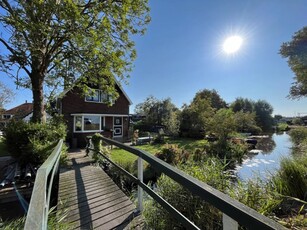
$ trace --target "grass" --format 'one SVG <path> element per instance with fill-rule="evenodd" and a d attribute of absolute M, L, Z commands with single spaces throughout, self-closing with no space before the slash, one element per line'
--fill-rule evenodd
<path fill-rule="evenodd" d="M 9 154 L 7 150 L 6 144 L 4 142 L 4 138 L 2 137 L 0 137 L 0 157 L 5 156 L 9 156 Z"/>
<path fill-rule="evenodd" d="M 179 138 L 177 139 L 166 139 L 165 144 L 150 144 L 135 146 L 134 147 L 138 149 L 143 150 L 149 153 L 154 154 L 158 153 L 159 152 L 168 144 L 172 144 L 178 145 L 179 148 L 191 151 L 193 152 L 193 151 L 198 148 L 202 148 L 207 144 L 206 140 L 199 140 L 183 138 Z M 111 152 L 111 159 L 120 164 L 122 163 L 125 164 L 131 163 L 132 164 L 137 160 L 137 156 L 124 150 L 118 148 L 114 148 Z"/>

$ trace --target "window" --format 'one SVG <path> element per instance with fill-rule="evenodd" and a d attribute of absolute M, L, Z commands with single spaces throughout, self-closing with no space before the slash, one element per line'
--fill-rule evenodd
<path fill-rule="evenodd" d="M 75 119 L 75 131 L 82 131 L 82 116 L 76 116 Z"/>
<path fill-rule="evenodd" d="M 104 103 L 108 102 L 109 97 L 108 96 L 108 95 L 101 90 L 99 90 L 95 89 L 97 90 L 92 90 L 92 92 L 88 93 L 90 94 L 86 96 L 85 99 L 86 102 L 91 102 Z"/>
<path fill-rule="evenodd" d="M 6 114 L 2 115 L 3 119 L 9 119 L 13 116 L 11 115 Z"/>
<path fill-rule="evenodd" d="M 98 116 L 84 116 L 84 131 L 95 130 L 100 130 L 100 117 Z"/>
<path fill-rule="evenodd" d="M 86 132 L 99 131 L 103 131 L 104 125 L 104 118 L 103 116 L 95 115 L 78 115 L 74 116 L 74 132 Z"/>

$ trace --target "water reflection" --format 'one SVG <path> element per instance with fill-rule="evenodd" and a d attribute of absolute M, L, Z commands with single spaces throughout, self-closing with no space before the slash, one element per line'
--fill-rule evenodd
<path fill-rule="evenodd" d="M 236 167 L 238 177 L 244 180 L 251 179 L 256 176 L 257 176 L 264 180 L 272 174 L 274 174 L 279 167 L 282 157 L 286 157 L 290 155 L 291 151 L 290 149 L 292 146 L 289 135 L 286 133 L 278 134 L 274 133 L 271 137 L 260 139 L 258 141 L 256 148 L 260 150 L 257 154 L 253 153 L 248 155 L 245 160 L 241 164 Z"/>
<path fill-rule="evenodd" d="M 264 154 L 270 154 L 273 150 L 274 152 L 274 150 L 276 146 L 276 142 L 275 142 L 273 137 L 271 136 L 267 137 L 269 138 L 261 138 L 256 140 L 258 140 L 256 148 L 263 151 L 261 152 Z"/>

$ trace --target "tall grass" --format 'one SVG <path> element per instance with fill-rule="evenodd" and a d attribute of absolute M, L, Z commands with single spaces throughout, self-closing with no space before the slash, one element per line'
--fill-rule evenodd
<path fill-rule="evenodd" d="M 188 190 L 163 174 L 158 180 L 157 185 L 157 192 L 180 212 L 202 229 L 221 229 L 222 227 L 221 220 L 222 222 L 222 216 L 221 212 L 197 196 L 195 196 Z M 205 182 L 221 191 L 225 191 L 230 184 L 228 177 L 223 171 L 224 167 L 218 159 L 210 158 L 205 161 L 196 163 L 194 162 L 188 162 L 184 165 L 180 165 L 179 168 L 188 174 L 200 180 Z M 153 200 L 148 200 L 145 204 L 144 216 L 148 225 L 151 229 L 184 229 L 184 227 L 169 215 L 170 214 Z"/>
<path fill-rule="evenodd" d="M 292 197 L 307 201 L 307 154 L 302 156 L 297 156 L 295 159 L 287 158 L 282 159 L 280 168 L 276 175 L 272 176 L 272 182 L 277 192 L 283 195 Z"/>

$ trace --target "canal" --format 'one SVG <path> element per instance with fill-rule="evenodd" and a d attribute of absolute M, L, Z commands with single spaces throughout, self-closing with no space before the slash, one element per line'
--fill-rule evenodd
<path fill-rule="evenodd" d="M 238 165 L 236 168 L 237 175 L 240 179 L 245 180 L 251 179 L 256 177 L 260 177 L 261 179 L 265 180 L 273 174 L 278 170 L 280 166 L 280 162 L 282 158 L 287 157 L 291 155 L 291 150 L 292 144 L 289 135 L 285 132 L 280 134 L 275 133 L 271 136 L 267 138 L 259 138 L 256 148 L 262 151 L 258 153 L 249 153 L 245 159 L 244 159 L 242 164 Z"/>

